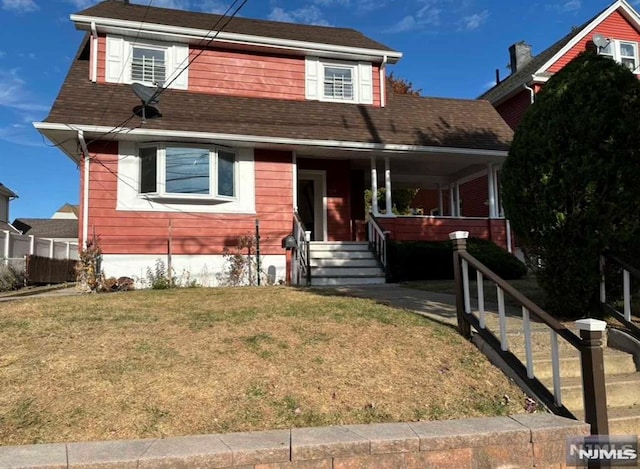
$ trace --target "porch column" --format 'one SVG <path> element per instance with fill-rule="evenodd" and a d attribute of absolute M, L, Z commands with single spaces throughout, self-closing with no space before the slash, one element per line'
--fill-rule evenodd
<path fill-rule="evenodd" d="M 392 207 L 392 201 L 391 180 L 390 161 L 390 157 L 386 156 L 385 159 L 385 179 L 386 213 L 387 216 L 393 216 Z"/>
<path fill-rule="evenodd" d="M 497 165 L 494 165 L 494 192 L 496 200 L 496 217 L 502 217 L 504 212 L 502 205 L 500 197 L 498 177 L 498 172 L 501 166 Z"/>
<path fill-rule="evenodd" d="M 460 187 L 458 183 L 456 183 L 455 186 L 455 201 L 456 199 L 455 209 L 456 215 L 454 216 L 460 217 L 461 215 L 461 208 L 460 191 Z"/>
<path fill-rule="evenodd" d="M 449 209 L 450 207 L 449 214 L 451 217 L 456 216 L 455 213 L 455 200 L 454 193 L 455 187 L 454 189 L 455 184 L 450 182 L 449 187 Z"/>
<path fill-rule="evenodd" d="M 376 156 L 371 157 L 371 180 L 372 202 L 372 209 L 371 207 L 372 213 L 376 216 L 380 215 L 379 214 L 377 195 L 377 191 L 378 187 L 377 182 L 377 177 Z"/>
<path fill-rule="evenodd" d="M 487 175 L 488 181 L 488 191 L 489 213 L 489 218 L 497 218 L 496 202 L 495 183 L 495 179 L 494 168 L 492 164 L 488 164 L 488 169 Z"/>
<path fill-rule="evenodd" d="M 439 182 L 437 186 L 438 194 L 438 212 L 439 216 L 443 216 L 444 214 L 443 205 L 442 186 Z"/>
<path fill-rule="evenodd" d="M 298 180 L 297 182 L 298 177 L 297 164 L 297 153 L 293 151 L 292 158 L 292 178 L 293 198 L 292 196 L 293 202 L 293 209 L 296 213 L 298 210 L 298 201 L 297 186 Z"/>

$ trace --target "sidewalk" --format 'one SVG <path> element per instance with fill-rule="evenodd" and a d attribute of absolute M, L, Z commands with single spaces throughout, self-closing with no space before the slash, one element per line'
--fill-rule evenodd
<path fill-rule="evenodd" d="M 81 295 L 80 291 L 76 289 L 76 283 L 67 283 L 69 284 L 52 285 L 37 287 L 29 287 L 19 290 L 0 293 L 0 302 L 4 302 L 37 297 L 51 297 L 70 296 Z"/>

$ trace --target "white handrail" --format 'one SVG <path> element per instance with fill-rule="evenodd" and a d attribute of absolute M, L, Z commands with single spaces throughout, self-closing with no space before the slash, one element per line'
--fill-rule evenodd
<path fill-rule="evenodd" d="M 379 225 L 373 216 L 370 216 L 367 223 L 368 229 L 368 239 L 370 245 L 382 266 L 386 269 L 387 265 L 387 233 Z"/>

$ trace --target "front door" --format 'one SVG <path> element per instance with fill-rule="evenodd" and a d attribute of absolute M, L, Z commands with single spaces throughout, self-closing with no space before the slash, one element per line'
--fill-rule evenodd
<path fill-rule="evenodd" d="M 298 213 L 307 231 L 311 231 L 311 241 L 323 241 L 327 239 L 326 226 L 326 173 L 322 171 L 298 170 L 297 193 L 297 201 Z"/>

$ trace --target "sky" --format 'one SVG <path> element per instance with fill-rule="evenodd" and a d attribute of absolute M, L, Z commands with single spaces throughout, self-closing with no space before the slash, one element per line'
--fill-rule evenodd
<path fill-rule="evenodd" d="M 389 68 L 395 75 L 409 81 L 426 96 L 474 99 L 495 84 L 496 68 L 504 79 L 508 74 L 508 46 L 522 40 L 532 45 L 535 55 L 607 7 L 612 0 L 282 0 L 249 0 L 239 14 L 244 17 L 353 28 L 382 43 L 402 52 L 404 56 L 398 64 Z M 78 168 L 67 156 L 44 140 L 31 123 L 44 120 L 60 88 L 83 34 L 75 29 L 68 16 L 99 2 L 95 0 L 0 0 L 0 182 L 18 194 L 19 198 L 10 203 L 10 221 L 16 218 L 50 218 L 57 209 L 66 203 L 78 204 L 80 191 Z M 233 0 L 130 0 L 139 4 L 217 13 L 223 13 Z"/>

